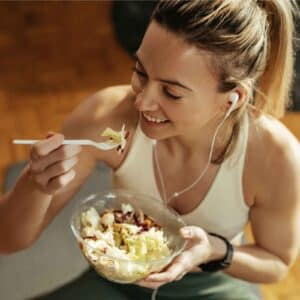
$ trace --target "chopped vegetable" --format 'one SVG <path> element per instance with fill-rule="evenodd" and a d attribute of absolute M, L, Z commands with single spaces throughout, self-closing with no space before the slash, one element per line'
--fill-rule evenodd
<path fill-rule="evenodd" d="M 148 275 L 150 268 L 146 261 L 159 260 L 171 254 L 166 237 L 160 225 L 140 210 L 136 212 L 131 205 L 125 203 L 118 209 L 105 210 L 100 216 L 95 208 L 91 207 L 81 215 L 81 236 L 85 241 L 82 247 L 85 255 L 95 266 L 101 273 L 109 277 L 113 274 L 119 278 L 128 280 L 129 279 L 140 278 L 142 274 Z M 114 257 L 116 259 L 105 258 L 104 254 Z M 144 262 L 144 264 L 134 263 L 135 261 Z"/>
<path fill-rule="evenodd" d="M 110 138 L 109 139 L 108 143 L 110 143 L 118 145 L 117 150 L 119 153 L 123 152 L 126 146 L 126 141 L 128 137 L 129 133 L 129 132 L 125 130 L 125 126 L 124 123 L 120 131 L 116 131 L 108 127 L 100 134 L 105 137 L 106 137 Z"/>

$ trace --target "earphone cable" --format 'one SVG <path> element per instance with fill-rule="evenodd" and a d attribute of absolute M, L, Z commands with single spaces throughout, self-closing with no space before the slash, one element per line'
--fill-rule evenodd
<path fill-rule="evenodd" d="M 213 153 L 213 151 L 217 135 L 219 130 L 225 121 L 227 117 L 226 115 L 217 127 L 213 136 L 210 148 L 210 150 L 207 163 L 203 170 L 197 179 L 191 184 L 185 188 L 178 192 L 174 192 L 169 198 L 167 198 L 164 181 L 162 175 L 157 155 L 157 150 L 156 152 L 157 145 L 157 141 L 155 141 L 154 146 L 154 157 L 158 172 L 159 178 L 161 184 L 163 196 L 165 203 L 168 204 L 170 200 L 181 195 L 182 194 L 191 189 L 200 181 L 207 171 L 209 167 Z"/>

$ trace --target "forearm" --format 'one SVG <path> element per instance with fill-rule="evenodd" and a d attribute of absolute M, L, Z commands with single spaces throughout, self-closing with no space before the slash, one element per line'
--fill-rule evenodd
<path fill-rule="evenodd" d="M 272 283 L 276 282 L 280 280 L 287 274 L 288 270 L 288 266 L 278 257 L 257 246 L 253 245 L 244 245 L 235 247 L 235 249 L 231 266 L 224 271 L 229 275 L 247 281 L 257 283 Z"/>
<path fill-rule="evenodd" d="M 27 247 L 36 239 L 40 232 L 42 224 L 52 199 L 51 195 L 42 192 L 32 180 L 31 180 L 26 167 L 20 176 L 16 184 L 9 193 L 5 195 L 0 207 L 0 252 L 7 254 Z"/>

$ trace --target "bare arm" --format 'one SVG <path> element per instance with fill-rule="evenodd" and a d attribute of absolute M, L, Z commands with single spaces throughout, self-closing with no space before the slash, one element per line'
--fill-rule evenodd
<path fill-rule="evenodd" d="M 57 134 L 36 144 L 32 149 L 30 163 L 25 167 L 12 190 L 4 196 L 0 203 L 0 253 L 8 254 L 30 246 L 39 236 L 43 230 L 57 214 L 70 200 L 94 169 L 97 160 L 108 162 L 117 161 L 112 157 L 118 157 L 117 151 L 101 151 L 91 147 L 80 147 L 72 145 L 62 145 L 64 137 L 69 138 L 88 138 L 96 140 L 103 128 L 114 123 L 113 119 L 117 112 L 112 98 L 119 99 L 126 93 L 118 88 L 110 88 L 97 93 L 78 107 L 65 122 L 62 131 L 63 135 Z M 102 112 L 100 116 L 94 115 L 98 112 L 97 108 Z"/>
<path fill-rule="evenodd" d="M 260 192 L 250 213 L 250 217 L 255 243 L 252 245 L 247 245 L 236 247 L 232 266 L 226 271 L 231 275 L 249 281 L 261 283 L 269 283 L 278 281 L 284 277 L 295 260 L 298 254 L 300 242 L 300 171 L 300 146 L 296 140 L 288 141 L 292 146 L 282 147 L 282 150 L 274 154 L 271 163 L 273 166 L 269 169 L 268 176 L 265 180 L 267 182 L 266 187 Z M 261 185 L 266 185 L 263 181 Z"/>
<path fill-rule="evenodd" d="M 253 189 L 256 193 L 255 201 L 250 210 L 250 221 L 253 229 L 254 243 L 234 247 L 234 253 L 231 266 L 223 271 L 232 276 L 247 281 L 258 283 L 270 283 L 279 281 L 285 276 L 298 255 L 300 243 L 300 237 L 299 233 L 300 225 L 300 149 L 298 141 L 285 129 L 280 137 L 280 129 L 276 128 L 275 140 L 266 140 L 260 150 L 256 144 L 254 153 L 255 157 L 251 162 L 252 167 L 256 164 L 254 175 L 255 180 Z M 187 272 L 202 271 L 198 266 L 203 263 L 224 258 L 226 248 L 225 243 L 217 237 L 210 235 L 198 226 L 187 226 L 181 229 L 180 233 L 188 242 L 186 249 L 172 261 L 170 265 L 163 272 L 151 274 L 136 284 L 150 288 L 155 288 L 172 281 L 181 279 Z"/>
<path fill-rule="evenodd" d="M 38 237 L 43 229 L 50 220 L 47 216 L 52 208 L 54 203 L 61 202 L 64 198 L 64 204 L 68 201 L 84 181 L 88 174 L 92 171 L 94 163 L 93 157 L 88 154 L 88 149 L 83 149 L 79 155 L 80 147 L 68 146 L 60 146 L 63 139 L 63 135 L 56 135 L 49 139 L 41 142 L 33 148 L 32 153 L 40 152 L 39 157 L 32 158 L 22 172 L 15 185 L 10 192 L 6 195 L 0 206 L 0 252 L 7 254 L 22 249 L 31 245 Z"/>

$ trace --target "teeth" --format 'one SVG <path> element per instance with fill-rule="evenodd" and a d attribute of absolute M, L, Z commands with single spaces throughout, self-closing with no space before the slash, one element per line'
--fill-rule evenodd
<path fill-rule="evenodd" d="M 162 123 L 168 121 L 168 119 L 162 119 L 164 120 L 156 118 L 155 118 L 144 113 L 143 112 L 144 117 L 149 121 L 156 123 Z"/>

